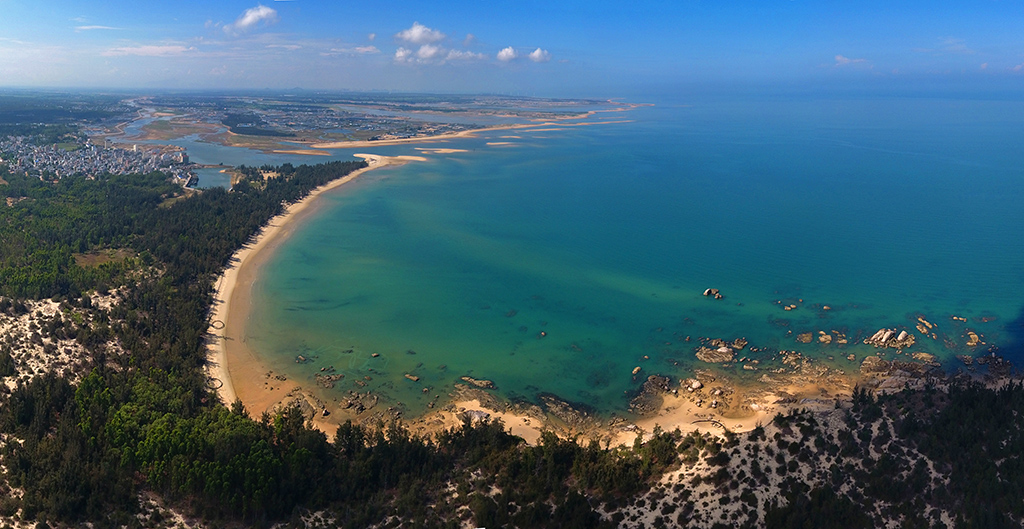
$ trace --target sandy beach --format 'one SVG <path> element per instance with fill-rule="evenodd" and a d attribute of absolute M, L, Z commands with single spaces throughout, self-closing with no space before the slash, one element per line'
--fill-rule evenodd
<path fill-rule="evenodd" d="M 273 253 L 274 249 L 290 235 L 301 221 L 314 211 L 317 198 L 322 194 L 352 181 L 367 171 L 414 161 L 426 161 L 426 158 L 413 156 L 388 157 L 369 154 L 357 154 L 353 156 L 366 160 L 369 166 L 351 173 L 316 189 L 303 199 L 287 207 L 284 213 L 272 219 L 257 236 L 254 242 L 245 246 L 232 257 L 230 265 L 217 281 L 211 315 L 208 373 L 222 401 L 229 406 L 239 398 L 252 416 L 259 417 L 264 411 L 268 412 L 297 389 L 294 382 L 267 377 L 268 370 L 265 365 L 245 344 L 244 333 L 253 282 L 258 278 L 260 268 Z M 331 421 L 316 420 L 317 427 L 329 435 L 333 434 L 335 426 Z M 232 312 L 231 307 L 241 308 Z"/>

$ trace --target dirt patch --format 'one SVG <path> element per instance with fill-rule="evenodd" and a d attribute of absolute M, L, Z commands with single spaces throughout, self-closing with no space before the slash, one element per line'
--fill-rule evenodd
<path fill-rule="evenodd" d="M 110 262 L 120 261 L 126 258 L 134 256 L 134 253 L 130 249 L 108 249 L 74 254 L 73 256 L 77 265 L 81 267 L 95 267 Z"/>

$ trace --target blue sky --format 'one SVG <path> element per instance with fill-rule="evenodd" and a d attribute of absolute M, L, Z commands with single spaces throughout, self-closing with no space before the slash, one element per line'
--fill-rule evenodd
<path fill-rule="evenodd" d="M 697 86 L 850 85 L 878 86 L 952 83 L 966 86 L 1015 88 L 1024 80 L 1024 3 L 1019 1 L 933 2 L 832 2 L 810 1 L 758 2 L 700 1 L 645 2 L 452 0 L 447 2 L 294 0 L 288 1 L 104 1 L 0 0 L 0 86 L 131 88 L 286 88 L 509 93 L 541 96 L 614 95 Z"/>

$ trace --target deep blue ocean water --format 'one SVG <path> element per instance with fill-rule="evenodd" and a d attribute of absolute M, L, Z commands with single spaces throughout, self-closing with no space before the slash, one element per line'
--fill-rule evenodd
<path fill-rule="evenodd" d="M 687 376 L 703 365 L 693 355 L 698 337 L 746 338 L 762 352 L 741 355 L 768 362 L 776 349 L 799 350 L 854 373 L 861 359 L 875 350 L 860 341 L 882 327 L 902 328 L 919 335 L 913 351 L 930 352 L 954 369 L 956 354 L 987 355 L 993 345 L 1012 360 L 1021 360 L 1024 280 L 1024 102 L 926 99 L 765 99 L 688 101 L 666 98 L 628 112 L 600 114 L 585 121 L 631 120 L 627 123 L 502 131 L 437 145 L 412 145 L 356 150 L 384 154 L 420 154 L 416 147 L 463 148 L 468 152 L 428 156 L 429 161 L 374 171 L 322 197 L 322 206 L 274 255 L 254 289 L 254 307 L 246 333 L 248 341 L 276 370 L 310 383 L 321 367 L 332 365 L 347 376 L 324 396 L 371 389 L 415 413 L 465 375 L 493 380 L 502 396 L 532 400 L 545 391 L 605 411 L 622 410 L 647 373 Z M 797 334 L 822 331 L 847 334 L 848 345 L 797 342 Z M 919 316 L 936 325 L 938 340 L 922 336 L 914 328 Z M 980 334 L 985 345 L 966 347 L 968 330 Z M 708 287 L 721 289 L 722 301 L 701 296 Z M 300 365 L 293 360 L 301 354 L 316 361 Z M 258 164 L 275 162 L 274 156 L 259 156 Z M 733 366 L 736 376 L 757 376 Z"/>

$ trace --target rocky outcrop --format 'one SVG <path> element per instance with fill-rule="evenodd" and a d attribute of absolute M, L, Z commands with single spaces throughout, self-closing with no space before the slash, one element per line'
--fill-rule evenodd
<path fill-rule="evenodd" d="M 696 351 L 697 358 L 705 362 L 712 363 L 726 363 L 732 361 L 735 356 L 735 350 L 732 348 L 724 345 L 717 348 L 713 348 L 704 346 L 699 347 Z"/>
<path fill-rule="evenodd" d="M 867 356 L 861 364 L 860 371 L 862 375 L 872 377 L 879 377 L 913 379 L 920 378 L 932 374 L 939 365 L 937 362 L 929 363 L 908 362 L 899 360 L 887 361 L 878 356 Z"/>
<path fill-rule="evenodd" d="M 877 348 L 889 348 L 902 349 L 912 346 L 915 342 L 915 336 L 905 331 L 899 331 L 895 329 L 886 329 L 884 328 L 879 330 L 872 336 L 864 340 L 865 344 L 871 345 Z"/>
<path fill-rule="evenodd" d="M 720 293 L 719 289 L 713 288 L 707 288 L 703 293 L 704 296 L 709 297 L 713 297 L 716 299 L 723 299 L 723 295 Z"/>
<path fill-rule="evenodd" d="M 563 421 L 571 427 L 578 427 L 587 425 L 591 421 L 590 412 L 581 405 L 575 405 L 563 400 L 552 394 L 548 393 L 543 393 L 538 396 L 542 404 L 545 411 Z"/>
<path fill-rule="evenodd" d="M 496 389 L 495 385 L 492 381 L 488 380 L 480 380 L 467 376 L 461 376 L 460 379 L 477 388 L 484 389 Z"/>
<path fill-rule="evenodd" d="M 639 394 L 631 400 L 629 407 L 630 411 L 639 415 L 648 415 L 657 412 L 660 408 L 663 402 L 662 394 L 670 391 L 671 380 L 667 377 L 656 375 L 650 375 L 642 387 Z"/>
<path fill-rule="evenodd" d="M 340 380 L 346 375 L 342 374 L 328 374 L 326 375 L 318 373 L 315 375 L 315 379 L 318 386 L 327 389 L 331 389 L 335 387 L 335 383 Z"/>

